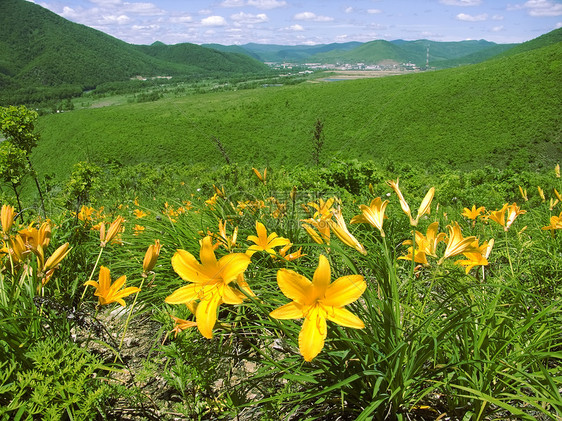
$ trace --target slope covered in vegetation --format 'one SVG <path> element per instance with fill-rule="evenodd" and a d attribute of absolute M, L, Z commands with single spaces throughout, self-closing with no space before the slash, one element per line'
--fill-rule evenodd
<path fill-rule="evenodd" d="M 153 166 L 172 163 L 219 165 L 225 162 L 212 139 L 218 139 L 232 162 L 266 165 L 282 164 L 312 164 L 312 130 L 319 119 L 322 123 L 324 144 L 321 154 L 322 161 L 352 158 L 432 163 L 443 162 L 453 167 L 472 168 L 489 163 L 500 166 L 519 162 L 538 166 L 549 165 L 561 156 L 560 123 L 562 65 L 562 48 L 557 44 L 521 54 L 462 68 L 394 77 L 216 93 L 201 95 L 168 97 L 156 102 L 85 110 L 43 117 L 39 122 L 42 139 L 38 148 L 37 166 L 48 172 L 67 172 L 75 162 L 86 159 L 134 164 L 149 161 Z M 63 157 L 58 152 L 62 147 L 66 151 Z"/>
<path fill-rule="evenodd" d="M 214 50 L 188 44 L 168 49 L 176 51 L 181 50 L 181 56 L 150 53 L 163 49 L 156 46 L 152 49 L 131 45 L 94 29 L 71 22 L 40 6 L 24 0 L 3 0 L 0 23 L 0 103 L 27 102 L 38 101 L 58 91 L 58 97 L 70 96 L 105 82 L 125 80 L 137 75 L 149 76 L 168 75 L 190 75 L 253 72 L 262 72 L 268 68 L 250 57 L 218 52 Z"/>

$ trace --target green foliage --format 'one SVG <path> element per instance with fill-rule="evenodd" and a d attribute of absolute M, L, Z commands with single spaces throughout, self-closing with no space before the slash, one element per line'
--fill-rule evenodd
<path fill-rule="evenodd" d="M 7 141 L 0 144 L 0 178 L 1 180 L 14 186 L 19 186 L 25 176 L 30 170 L 25 151 L 15 146 L 10 142 Z"/>
<path fill-rule="evenodd" d="M 0 84 L 4 80 L 0 96 L 0 104 L 15 103 L 34 103 L 50 99 L 62 99 L 76 95 L 101 83 L 127 80 L 138 75 L 147 77 L 212 74 L 263 72 L 267 66 L 249 57 L 231 53 L 223 53 L 210 49 L 190 44 L 168 47 L 172 49 L 182 49 L 186 55 L 183 61 L 154 57 L 141 46 L 131 45 L 91 28 L 71 22 L 35 4 L 22 0 L 3 0 L 4 13 L 0 16 L 0 49 L 2 56 L 0 63 Z"/>
<path fill-rule="evenodd" d="M 101 174 L 101 168 L 88 162 L 80 162 L 74 165 L 71 176 L 66 185 L 65 191 L 67 208 L 72 209 L 78 212 L 81 206 L 89 203 L 90 193 L 99 184 L 99 177 Z"/>
<path fill-rule="evenodd" d="M 95 376 L 103 373 L 104 367 L 101 362 L 87 351 L 69 342 L 61 342 L 56 339 L 47 339 L 36 344 L 24 355 L 32 368 L 23 368 L 17 363 L 8 361 L 3 362 L 2 376 L 0 378 L 0 416 L 22 419 L 30 419 L 40 416 L 44 419 L 57 420 L 62 418 L 90 420 L 96 419 L 104 413 L 102 408 L 109 397 L 110 387 Z"/>
<path fill-rule="evenodd" d="M 35 127 L 35 123 L 38 117 L 37 112 L 28 109 L 24 106 L 10 106 L 8 107 L 0 107 L 0 131 L 6 138 L 6 139 L 29 155 L 31 151 L 36 145 L 39 137 L 37 133 L 34 133 Z"/>
<path fill-rule="evenodd" d="M 220 139 L 232 162 L 248 163 L 254 166 L 310 165 L 310 129 L 318 119 L 322 119 L 325 140 L 322 153 L 335 160 L 359 159 L 363 161 L 421 163 L 429 169 L 436 169 L 438 165 L 467 170 L 490 165 L 489 157 L 494 156 L 494 167 L 511 166 L 515 169 L 549 167 L 561 159 L 559 117 L 560 71 L 551 65 L 560 61 L 560 47 L 553 45 L 514 56 L 462 68 L 385 78 L 224 92 L 163 98 L 156 102 L 78 111 L 42 117 L 38 123 L 43 142 L 39 146 L 42 159 L 35 164 L 43 173 L 55 171 L 60 179 L 66 177 L 75 162 L 96 158 L 96 164 L 116 158 L 124 165 L 148 164 L 158 166 L 180 162 L 185 165 L 203 164 L 215 169 L 222 161 L 210 139 L 215 136 Z M 66 153 L 61 157 L 55 151 L 63 141 Z"/>

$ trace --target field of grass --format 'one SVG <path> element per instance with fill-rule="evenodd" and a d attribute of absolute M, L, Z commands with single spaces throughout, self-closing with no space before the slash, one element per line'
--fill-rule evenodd
<path fill-rule="evenodd" d="M 41 140 L 35 154 L 35 165 L 40 172 L 66 176 L 75 162 L 89 159 L 100 165 L 113 160 L 125 165 L 144 163 L 156 166 L 174 163 L 190 164 L 201 163 L 214 167 L 225 162 L 210 139 L 219 138 L 232 162 L 255 165 L 310 164 L 312 131 L 317 120 L 322 120 L 324 129 L 323 163 L 338 159 L 385 160 L 415 163 L 422 159 L 425 165 L 442 162 L 455 168 L 469 169 L 492 163 L 496 166 L 519 164 L 537 167 L 552 165 L 562 154 L 560 131 L 562 60 L 559 46 L 555 45 L 511 57 L 456 69 L 386 78 L 279 87 L 168 97 L 149 103 L 135 103 L 99 109 L 86 109 L 42 117 L 38 124 Z M 64 155 L 57 153 L 62 147 Z"/>
<path fill-rule="evenodd" d="M 460 419 L 470 421 L 495 419 L 558 420 L 562 417 L 562 193 L 560 134 L 561 49 L 548 47 L 471 67 L 379 79 L 235 90 L 228 86 L 207 87 L 204 93 L 167 90 L 157 101 L 137 102 L 150 92 L 79 99 L 74 111 L 40 117 L 36 127 L 41 136 L 36 147 L 33 126 L 36 115 L 20 108 L 2 109 L 1 175 L 0 328 L 0 419 L 280 420 L 407 420 Z M 89 101 L 121 102 L 95 109 Z M 34 174 L 42 194 L 35 193 Z"/>
<path fill-rule="evenodd" d="M 25 209 L 22 222 L 5 206 L 2 211 L 3 248 L 0 275 L 0 417 L 25 419 L 39 414 L 55 419 L 147 419 L 256 420 L 399 419 L 494 419 L 557 420 L 562 414 L 562 311 L 559 298 L 562 291 L 562 208 L 559 202 L 562 183 L 553 167 L 538 173 L 486 168 L 461 173 L 444 169 L 436 175 L 405 165 L 384 168 L 356 161 L 323 169 L 270 167 L 267 173 L 233 165 L 212 172 L 202 166 L 179 174 L 142 168 L 117 168 L 88 180 L 73 174 L 75 192 L 83 182 L 91 182 L 88 201 L 77 214 L 71 190 L 47 195 L 47 221 Z M 319 284 L 332 281 L 330 300 L 315 295 L 305 278 Z M 192 297 L 174 292 L 195 282 L 211 282 Z M 178 180 L 199 172 L 207 180 L 199 189 Z M 378 223 L 351 223 L 355 215 L 369 216 L 370 208 Z M 260 222 L 270 239 L 258 239 Z M 211 281 L 202 281 L 197 273 L 211 274 Z M 415 263 L 408 240 L 415 239 Z M 399 188 L 386 183 L 400 177 Z M 409 202 L 412 219 L 402 211 Z M 470 206 L 485 207 L 471 215 Z M 219 259 L 217 275 L 213 255 Z M 112 290 L 103 281 L 115 283 Z"/>

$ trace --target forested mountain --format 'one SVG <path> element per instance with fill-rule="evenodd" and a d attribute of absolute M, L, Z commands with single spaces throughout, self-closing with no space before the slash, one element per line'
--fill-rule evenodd
<path fill-rule="evenodd" d="M 0 0 L 0 88 L 3 92 L 0 96 L 1 103 L 10 92 L 29 93 L 66 89 L 71 92 L 92 88 L 101 83 L 128 79 L 137 75 L 147 76 L 192 75 L 226 73 L 261 72 L 267 69 L 265 65 L 247 56 L 225 53 L 191 44 L 142 46 L 132 45 L 89 27 L 71 22 L 36 4 L 23 0 Z"/>
<path fill-rule="evenodd" d="M 453 60 L 460 60 L 464 57 L 472 57 L 467 63 L 476 63 L 492 57 L 511 48 L 518 44 L 497 44 L 483 40 L 474 40 L 454 42 L 441 42 L 426 40 L 417 40 L 413 41 L 399 40 L 388 41 L 382 40 L 376 40 L 364 43 L 356 42 L 326 44 L 310 46 L 300 45 L 291 46 L 268 44 L 257 44 L 251 43 L 239 46 L 224 46 L 213 44 L 208 46 L 224 51 L 231 51 L 244 52 L 253 57 L 265 62 L 281 62 L 285 61 L 299 63 L 313 62 L 326 63 L 353 63 L 378 64 L 384 61 L 409 62 L 422 66 L 426 64 L 428 46 L 430 66 L 451 67 L 446 61 Z"/>

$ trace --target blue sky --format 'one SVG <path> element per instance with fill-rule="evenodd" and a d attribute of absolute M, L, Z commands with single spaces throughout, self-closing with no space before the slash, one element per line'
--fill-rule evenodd
<path fill-rule="evenodd" d="M 133 44 L 150 44 L 156 41 L 172 44 L 187 42 L 199 44 L 216 43 L 226 45 L 256 43 L 291 45 L 305 44 L 310 45 L 336 42 L 404 39 L 408 40 L 427 39 L 438 41 L 458 41 L 470 39 L 484 39 L 498 43 L 517 43 L 527 41 L 562 26 L 562 0 L 315 0 L 218 0 L 214 1 L 190 0 L 33 0 L 38 4 L 45 7 L 69 20 L 89 26 Z"/>

